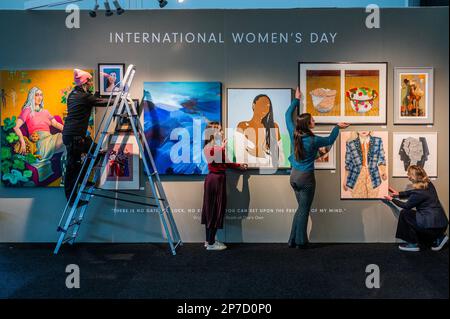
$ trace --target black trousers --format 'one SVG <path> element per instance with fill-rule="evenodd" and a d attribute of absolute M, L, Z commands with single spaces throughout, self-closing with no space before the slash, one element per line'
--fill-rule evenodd
<path fill-rule="evenodd" d="M 420 244 L 426 246 L 431 246 L 435 240 L 441 237 L 445 232 L 447 228 L 422 228 L 417 225 L 416 216 L 416 210 L 402 210 L 400 213 L 397 228 L 396 237 L 405 241 L 409 243 Z"/>
<path fill-rule="evenodd" d="M 294 191 L 298 203 L 298 207 L 293 220 L 289 240 L 289 244 L 303 245 L 309 243 L 307 231 L 309 214 L 310 212 L 315 193 L 316 183 L 314 172 L 302 172 L 292 168 L 290 179 L 290 184 Z"/>
<path fill-rule="evenodd" d="M 63 136 L 63 143 L 65 144 L 67 151 L 67 161 L 65 177 L 64 183 L 65 193 L 67 200 L 69 200 L 73 189 L 75 188 L 75 184 L 82 167 L 82 154 L 87 154 L 93 142 L 92 137 L 80 136 Z M 80 177 L 78 185 L 83 181 L 84 175 L 86 173 L 87 164 Z M 95 149 L 95 143 L 91 150 L 94 151 Z M 74 195 L 72 202 L 76 199 Z"/>
<path fill-rule="evenodd" d="M 215 237 L 217 232 L 217 228 L 207 228 L 206 226 L 206 241 L 207 241 L 209 245 L 213 245 L 215 242 Z"/>

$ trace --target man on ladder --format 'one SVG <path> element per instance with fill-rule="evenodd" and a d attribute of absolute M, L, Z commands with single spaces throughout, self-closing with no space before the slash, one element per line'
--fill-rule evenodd
<path fill-rule="evenodd" d="M 74 81 L 76 85 L 69 95 L 67 100 L 68 114 L 65 123 L 63 133 L 63 141 L 67 150 L 67 162 L 64 182 L 65 194 L 68 201 L 70 200 L 69 205 L 73 205 L 75 197 L 70 195 L 74 189 L 76 181 L 82 167 L 82 154 L 87 154 L 93 142 L 92 138 L 86 135 L 89 123 L 89 119 L 95 106 L 100 106 L 107 107 L 108 99 L 99 98 L 90 93 L 93 87 L 93 79 L 91 74 L 82 70 L 74 69 Z M 86 201 L 82 200 L 78 202 L 78 206 L 87 205 Z M 83 178 L 78 179 L 81 182 Z"/>
<path fill-rule="evenodd" d="M 170 206 L 158 173 L 141 123 L 129 91 L 136 71 L 134 65 L 130 65 L 122 81 L 118 83 L 120 87 L 115 98 L 111 95 L 106 104 L 106 111 L 99 125 L 99 129 L 94 138 L 98 145 L 91 140 L 86 141 L 85 133 L 87 129 L 89 117 L 93 106 L 105 104 L 105 100 L 100 100 L 88 92 L 92 85 L 92 76 L 80 70 L 75 70 L 75 81 L 78 85 L 71 93 L 69 97 L 69 115 L 66 121 L 67 130 L 65 130 L 64 141 L 71 156 L 67 167 L 72 170 L 67 178 L 66 193 L 68 197 L 68 203 L 64 209 L 57 228 L 59 238 L 53 254 L 58 253 L 61 246 L 65 243 L 73 244 L 78 234 L 80 226 L 86 212 L 90 199 L 94 197 L 104 198 L 157 208 L 163 231 L 169 244 L 172 254 L 176 255 L 176 248 L 183 244 L 172 214 L 172 210 Z M 95 184 L 105 167 L 97 164 L 105 153 L 101 151 L 101 147 L 107 140 L 110 135 L 109 129 L 112 123 L 117 128 L 120 123 L 117 118 L 129 118 L 133 133 L 136 138 L 139 150 L 151 192 L 150 196 L 143 196 L 133 193 L 124 192 L 119 189 L 109 190 L 98 188 Z M 151 199 L 153 203 L 145 202 L 139 202 L 135 200 L 100 194 L 100 192 L 113 192 L 117 195 L 123 195 Z M 85 160 L 81 162 L 81 154 L 87 150 Z M 92 182 L 88 181 L 91 173 L 94 173 Z M 71 121 L 68 125 L 67 120 Z"/>

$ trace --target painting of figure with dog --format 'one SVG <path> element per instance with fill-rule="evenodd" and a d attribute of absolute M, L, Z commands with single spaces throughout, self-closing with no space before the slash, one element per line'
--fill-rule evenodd
<path fill-rule="evenodd" d="M 61 186 L 62 178 L 64 171 L 64 160 L 66 152 L 62 139 L 62 132 L 64 125 L 64 119 L 67 114 L 67 98 L 74 85 L 73 80 L 73 70 L 5 70 L 0 72 L 0 88 L 2 92 L 1 115 L 2 134 L 1 143 L 1 180 L 4 185 L 16 187 L 28 186 L 35 187 Z M 93 133 L 93 117 L 90 124 L 91 128 L 90 133 Z"/>
<path fill-rule="evenodd" d="M 425 98 L 426 83 L 427 79 L 426 74 L 401 74 L 400 80 L 401 82 L 401 116 L 406 117 L 425 117 L 427 112 L 426 107 L 426 96 Z"/>
<path fill-rule="evenodd" d="M 433 68 L 395 68 L 394 75 L 394 98 L 395 102 L 394 107 L 394 124 L 433 124 Z"/>

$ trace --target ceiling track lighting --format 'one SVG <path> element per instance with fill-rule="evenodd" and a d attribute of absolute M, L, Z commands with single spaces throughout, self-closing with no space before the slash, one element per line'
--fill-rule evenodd
<path fill-rule="evenodd" d="M 109 17 L 113 15 L 114 13 L 110 5 L 109 0 L 104 0 L 105 12 L 105 16 Z M 116 10 L 116 14 L 118 15 L 122 15 L 125 11 L 121 6 L 119 2 L 119 0 L 114 0 L 112 1 Z M 95 0 L 95 5 L 93 9 L 94 10 L 89 11 L 89 15 L 93 18 L 97 17 L 97 12 L 99 8 L 98 0 Z"/>
<path fill-rule="evenodd" d="M 118 15 L 120 15 L 124 13 L 125 11 L 120 5 L 118 1 L 119 0 L 113 0 L 113 3 L 116 9 L 117 16 Z"/>
<path fill-rule="evenodd" d="M 96 0 L 95 3 L 94 9 L 90 11 L 89 12 L 90 17 L 95 18 L 97 15 L 97 11 L 99 8 L 98 0 Z"/>
<path fill-rule="evenodd" d="M 168 3 L 168 1 L 166 0 L 158 0 L 159 4 L 160 9 L 161 8 L 164 8 Z"/>
<path fill-rule="evenodd" d="M 108 0 L 106 0 L 104 1 L 105 11 L 105 16 L 109 17 L 113 15 L 113 11 L 112 11 Z"/>

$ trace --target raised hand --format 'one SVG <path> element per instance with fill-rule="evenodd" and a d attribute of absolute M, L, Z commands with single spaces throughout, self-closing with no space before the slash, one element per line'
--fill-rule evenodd
<path fill-rule="evenodd" d="M 300 100 L 302 97 L 302 92 L 301 92 L 299 87 L 297 87 L 296 90 L 295 94 L 295 98 Z"/>

